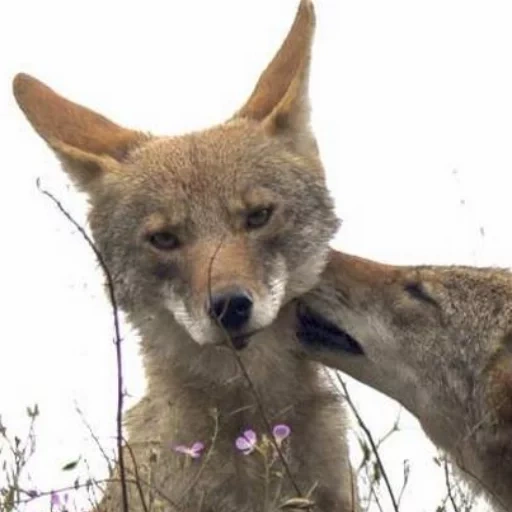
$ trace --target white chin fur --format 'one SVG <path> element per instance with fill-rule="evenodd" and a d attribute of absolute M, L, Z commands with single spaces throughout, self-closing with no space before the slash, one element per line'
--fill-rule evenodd
<path fill-rule="evenodd" d="M 189 312 L 184 300 L 176 294 L 175 290 L 171 287 L 167 287 L 164 294 L 165 298 L 165 306 L 173 315 L 177 323 L 179 324 L 188 332 L 192 339 L 200 345 L 212 344 L 216 344 L 220 342 L 218 334 L 210 318 L 205 314 L 200 317 L 193 317 Z"/>
<path fill-rule="evenodd" d="M 276 318 L 283 303 L 285 296 L 288 279 L 288 274 L 285 260 L 282 256 L 278 256 L 271 276 L 269 280 L 269 289 L 265 298 L 257 297 L 255 301 L 250 330 L 260 329 L 265 327 L 272 323 Z"/>

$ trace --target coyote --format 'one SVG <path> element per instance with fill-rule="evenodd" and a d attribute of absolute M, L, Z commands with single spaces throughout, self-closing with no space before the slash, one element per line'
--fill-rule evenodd
<path fill-rule="evenodd" d="M 309 126 L 308 75 L 315 17 L 311 0 L 302 0 L 287 38 L 259 80 L 247 103 L 227 122 L 203 131 L 172 137 L 155 136 L 126 129 L 88 109 L 68 101 L 31 76 L 20 74 L 14 80 L 14 96 L 33 127 L 55 152 L 77 187 L 88 194 L 91 206 L 88 219 L 94 241 L 114 279 L 116 300 L 140 335 L 148 393 L 128 414 L 126 420 L 130 449 L 125 448 L 129 480 L 139 479 L 139 486 L 129 484 L 129 509 L 136 512 L 149 509 L 215 512 L 265 512 L 279 509 L 288 499 L 289 510 L 306 506 L 298 497 L 312 501 L 319 512 L 352 511 L 356 507 L 348 458 L 343 409 L 332 390 L 324 385 L 315 363 L 294 356 L 287 346 L 293 344 L 292 331 L 281 331 L 272 324 L 284 304 L 314 287 L 327 261 L 328 243 L 338 226 L 315 140 Z M 100 511 L 122 511 L 120 485 L 112 483 L 99 507 Z M 273 431 L 259 412 L 262 405 Z M 275 444 L 281 444 L 283 461 Z M 259 397 L 257 401 L 247 374 Z"/>
<path fill-rule="evenodd" d="M 460 469 L 462 475 L 478 489 L 483 489 L 497 508 L 512 511 L 512 274 L 506 270 L 463 267 L 400 267 L 385 265 L 332 251 L 320 285 L 302 299 L 298 309 L 299 320 L 298 336 L 310 357 L 341 370 L 397 400 L 416 416 L 432 441 L 448 453 Z"/>

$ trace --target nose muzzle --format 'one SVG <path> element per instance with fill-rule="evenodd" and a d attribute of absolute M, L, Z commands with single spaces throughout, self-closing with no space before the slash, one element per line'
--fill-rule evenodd
<path fill-rule="evenodd" d="M 211 303 L 209 307 L 209 313 L 211 317 L 215 319 L 228 331 L 237 331 L 244 327 L 248 322 L 251 316 L 253 305 L 253 301 L 251 296 L 247 291 L 237 287 L 233 287 L 213 294 L 211 298 Z"/>

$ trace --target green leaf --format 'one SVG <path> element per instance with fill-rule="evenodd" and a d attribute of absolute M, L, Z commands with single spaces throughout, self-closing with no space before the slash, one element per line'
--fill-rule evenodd
<path fill-rule="evenodd" d="M 68 471 L 72 470 L 76 468 L 81 459 L 81 457 L 80 456 L 77 460 L 70 462 L 66 464 L 62 467 L 62 471 Z"/>

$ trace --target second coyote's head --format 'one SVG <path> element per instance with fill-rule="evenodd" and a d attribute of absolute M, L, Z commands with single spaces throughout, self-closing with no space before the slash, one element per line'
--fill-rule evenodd
<path fill-rule="evenodd" d="M 302 299 L 316 312 L 302 311 L 299 337 L 308 348 L 309 354 L 327 364 L 342 369 L 357 379 L 374 387 L 397 399 L 419 418 L 427 432 L 444 448 L 465 432 L 460 426 L 466 421 L 468 428 L 497 420 L 512 427 L 512 273 L 497 269 L 424 266 L 401 267 L 382 264 L 333 251 L 321 285 Z"/>
<path fill-rule="evenodd" d="M 56 153 L 76 185 L 89 195 L 91 207 L 89 220 L 95 241 L 114 279 L 119 303 L 130 314 L 168 313 L 201 345 L 221 342 L 225 328 L 234 339 L 242 341 L 251 333 L 268 325 L 274 320 L 283 303 L 313 286 L 324 266 L 328 243 L 338 224 L 325 183 L 316 143 L 309 127 L 308 74 L 314 26 L 314 12 L 310 0 L 302 0 L 294 23 L 284 43 L 261 77 L 247 103 L 229 121 L 210 129 L 181 136 L 167 137 L 150 135 L 120 127 L 104 117 L 63 98 L 34 78 L 21 74 L 14 79 L 14 94 L 21 108 L 35 129 Z"/>

